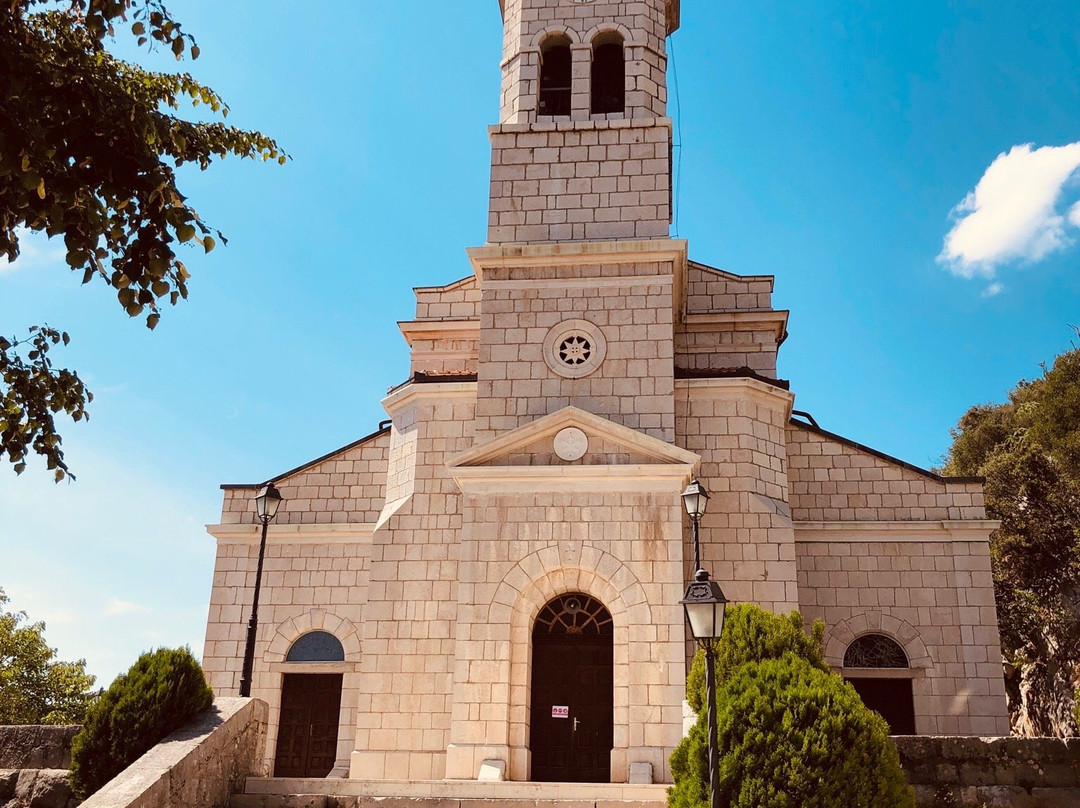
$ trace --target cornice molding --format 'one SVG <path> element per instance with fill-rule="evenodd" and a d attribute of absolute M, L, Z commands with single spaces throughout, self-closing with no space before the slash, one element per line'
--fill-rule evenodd
<path fill-rule="evenodd" d="M 1001 526 L 998 520 L 950 520 L 910 521 L 794 521 L 795 542 L 816 543 L 851 542 L 882 543 L 944 541 L 985 542 L 991 532 Z"/>
<path fill-rule="evenodd" d="M 387 413 L 392 416 L 394 412 L 415 399 L 439 399 L 458 398 L 475 399 L 477 382 L 473 381 L 464 382 L 437 382 L 418 384 L 414 382 L 409 382 L 391 393 L 383 399 L 381 403 Z"/>
<path fill-rule="evenodd" d="M 744 377 L 725 377 L 719 378 L 675 379 L 675 390 L 677 395 L 682 391 L 696 398 L 730 399 L 741 395 L 745 395 L 765 405 L 785 412 L 785 420 L 790 418 L 795 399 L 794 393 L 752 378 Z"/>
<path fill-rule="evenodd" d="M 375 525 L 352 523 L 336 524 L 270 524 L 267 531 L 267 544 L 320 544 L 347 543 L 369 540 L 373 534 Z M 209 524 L 205 526 L 207 532 L 217 540 L 219 544 L 258 544 L 261 539 L 262 524 Z"/>

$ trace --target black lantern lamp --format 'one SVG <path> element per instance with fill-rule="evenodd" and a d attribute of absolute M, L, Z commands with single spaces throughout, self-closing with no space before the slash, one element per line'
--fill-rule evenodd
<path fill-rule="evenodd" d="M 273 483 L 269 483 L 258 492 L 255 498 L 257 513 L 259 518 L 263 523 L 267 523 L 275 518 L 277 512 L 283 497 Z"/>
<path fill-rule="evenodd" d="M 261 536 L 252 604 L 252 610 L 248 625 L 239 694 L 242 698 L 250 696 L 253 671 L 254 653 L 258 621 L 258 610 L 268 525 L 275 517 L 283 498 L 277 488 L 270 482 L 260 489 L 255 498 L 256 510 L 258 517 L 262 524 Z"/>
<path fill-rule="evenodd" d="M 726 606 L 728 602 L 719 584 L 711 580 L 707 571 L 699 569 L 687 589 L 681 604 L 684 608 L 693 638 L 707 650 L 711 647 L 713 640 L 718 640 L 722 633 Z"/>
<path fill-rule="evenodd" d="M 694 479 L 687 487 L 681 495 L 686 511 L 692 520 L 699 520 L 704 515 L 710 495 L 698 479 Z"/>
<path fill-rule="evenodd" d="M 701 570 L 699 534 L 699 527 L 700 519 L 704 515 L 710 495 L 698 479 L 694 479 L 687 487 L 681 495 L 685 509 L 691 520 L 692 524 L 693 547 L 694 553 L 694 571 Z"/>

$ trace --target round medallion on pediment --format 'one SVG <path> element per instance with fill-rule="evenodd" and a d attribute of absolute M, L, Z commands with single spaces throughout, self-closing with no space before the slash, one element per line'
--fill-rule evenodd
<path fill-rule="evenodd" d="M 556 455 L 564 461 L 571 462 L 581 459 L 588 450 L 588 437 L 581 429 L 574 427 L 568 427 L 559 431 L 554 437 L 553 446 Z"/>

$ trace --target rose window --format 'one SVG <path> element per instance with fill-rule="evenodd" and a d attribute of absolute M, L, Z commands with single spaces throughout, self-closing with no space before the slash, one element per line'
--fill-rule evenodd
<path fill-rule="evenodd" d="M 558 351 L 560 360 L 567 365 L 574 367 L 584 364 L 592 354 L 592 346 L 589 340 L 583 335 L 575 334 L 567 337 L 561 341 Z"/>

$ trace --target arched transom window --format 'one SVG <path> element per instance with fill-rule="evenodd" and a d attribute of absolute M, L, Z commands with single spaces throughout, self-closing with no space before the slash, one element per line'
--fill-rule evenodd
<path fill-rule="evenodd" d="M 313 631 L 299 637 L 291 646 L 286 657 L 286 662 L 343 662 L 345 658 L 344 650 L 340 641 L 333 635 L 324 631 Z"/>
<path fill-rule="evenodd" d="M 556 598 L 547 604 L 537 617 L 534 626 L 534 635 L 610 635 L 613 630 L 612 618 L 607 609 L 598 600 L 580 593 L 572 593 Z"/>
<path fill-rule="evenodd" d="M 908 668 L 909 664 L 907 657 L 902 647 L 894 640 L 884 635 L 878 634 L 866 634 L 855 639 L 847 648 L 844 658 L 844 668 Z"/>

